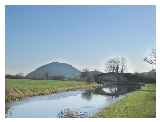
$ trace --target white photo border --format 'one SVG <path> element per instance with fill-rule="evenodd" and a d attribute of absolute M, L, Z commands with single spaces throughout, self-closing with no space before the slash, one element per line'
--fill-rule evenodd
<path fill-rule="evenodd" d="M 118 121 L 123 122 L 134 121 L 134 122 L 139 120 L 147 122 L 148 121 L 159 121 L 160 117 L 160 80 L 160 31 L 160 0 L 0 0 L 0 121 L 13 122 L 23 122 L 34 121 L 45 122 L 43 121 L 52 122 L 54 121 L 59 122 L 69 121 L 71 122 L 75 121 L 79 122 L 83 120 L 82 119 L 76 118 L 69 119 L 49 118 L 5 118 L 5 7 L 8 5 L 155 5 L 156 7 L 156 54 L 157 58 L 156 69 L 157 69 L 156 74 L 156 118 L 107 118 L 83 118 L 84 121 L 89 122 L 89 121 L 96 122 L 107 122 L 105 121 L 116 122 Z"/>

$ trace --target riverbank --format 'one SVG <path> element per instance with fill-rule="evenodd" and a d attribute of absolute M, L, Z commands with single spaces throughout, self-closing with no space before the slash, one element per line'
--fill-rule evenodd
<path fill-rule="evenodd" d="M 91 89 L 96 87 L 98 85 L 94 83 L 90 83 L 78 81 L 69 81 L 51 80 L 38 80 L 20 79 L 7 79 L 6 82 L 6 98 L 5 96 L 6 103 L 12 102 L 13 101 L 17 101 L 22 99 L 26 97 L 36 96 L 52 94 L 54 93 L 66 91 L 82 89 Z"/>
<path fill-rule="evenodd" d="M 156 116 L 156 85 L 154 84 L 146 84 L 143 88 L 137 91 L 130 93 L 128 93 L 130 94 L 119 101 L 113 104 L 109 107 L 102 110 L 101 112 L 97 113 L 96 117 L 100 117 L 104 118 L 108 117 L 109 118 L 130 118 L 139 118 L 137 117 L 144 118 L 151 118 Z"/>

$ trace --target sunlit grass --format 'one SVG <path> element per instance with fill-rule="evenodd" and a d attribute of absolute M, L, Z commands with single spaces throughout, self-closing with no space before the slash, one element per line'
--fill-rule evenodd
<path fill-rule="evenodd" d="M 95 83 L 91 83 L 76 81 L 69 81 L 51 80 L 37 80 L 19 79 L 7 79 L 6 82 L 6 102 L 14 101 L 19 100 L 25 97 L 40 95 L 45 95 L 62 91 L 74 90 L 79 89 L 87 89 L 96 87 L 96 85 Z"/>
<path fill-rule="evenodd" d="M 126 117 L 124 118 L 131 117 L 135 117 L 133 118 L 142 117 L 155 117 L 156 115 L 156 89 L 155 84 L 146 84 L 145 87 L 142 88 L 142 90 L 136 91 L 123 98 L 119 101 L 110 106 L 111 107 L 106 108 L 100 112 L 98 113 L 97 113 L 96 117 Z"/>

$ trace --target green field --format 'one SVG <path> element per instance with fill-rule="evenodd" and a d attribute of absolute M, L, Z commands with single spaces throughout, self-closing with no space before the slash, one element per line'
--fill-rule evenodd
<path fill-rule="evenodd" d="M 95 83 L 91 83 L 76 81 L 68 81 L 50 80 L 37 80 L 19 79 L 7 79 L 6 82 L 6 102 L 9 102 L 19 100 L 25 97 L 40 95 L 45 95 L 62 91 L 75 90 L 80 89 L 84 89 L 95 88 L 96 86 L 96 84 Z"/>
<path fill-rule="evenodd" d="M 115 117 L 119 118 L 124 117 L 126 118 L 131 117 L 135 118 L 140 117 L 144 118 L 149 117 L 155 117 L 156 115 L 156 85 L 154 84 L 148 84 L 140 90 L 130 93 L 129 95 L 123 98 L 119 101 L 110 106 L 111 107 L 106 108 L 100 112 L 98 113 L 97 113 L 96 117 L 108 117 L 115 118 Z"/>

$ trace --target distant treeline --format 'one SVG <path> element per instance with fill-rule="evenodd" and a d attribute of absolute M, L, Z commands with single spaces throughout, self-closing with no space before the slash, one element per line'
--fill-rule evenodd
<path fill-rule="evenodd" d="M 154 70 L 150 70 L 152 71 L 141 73 L 117 73 L 113 72 L 105 73 L 101 73 L 96 71 L 86 72 L 82 72 L 80 78 L 82 80 L 90 82 L 99 82 L 101 78 L 101 74 L 102 75 L 104 76 L 104 80 L 101 81 L 104 82 L 108 79 L 114 79 L 117 75 L 119 79 L 120 78 L 122 79 L 118 81 L 123 82 L 123 79 L 125 79 L 129 82 L 138 82 L 151 83 L 156 82 L 156 71 Z M 113 75 L 110 75 L 111 74 Z"/>
<path fill-rule="evenodd" d="M 4 76 L 6 77 L 4 78 L 11 79 L 25 79 L 25 76 L 19 75 L 13 75 L 8 74 Z"/>
<path fill-rule="evenodd" d="M 130 82 L 138 82 L 151 83 L 155 83 L 156 81 L 156 72 L 149 72 L 145 73 L 125 73 L 124 75 L 129 81 Z"/>
<path fill-rule="evenodd" d="M 8 74 L 4 77 L 7 79 L 31 79 L 27 77 L 26 76 L 18 75 L 12 75 Z M 63 80 L 66 78 L 63 76 L 49 76 L 43 79 L 32 79 L 35 80 Z"/>
<path fill-rule="evenodd" d="M 47 76 L 43 79 L 32 79 L 35 80 L 77 80 L 91 82 L 97 82 L 97 83 L 99 82 L 99 78 L 101 74 L 104 74 L 107 79 L 109 73 L 104 73 L 96 71 L 85 71 L 80 73 L 82 74 L 78 77 L 72 78 L 73 79 L 68 79 L 63 76 Z M 150 82 L 150 83 L 152 82 L 156 82 L 156 72 L 157 71 L 153 70 L 149 72 L 139 73 L 118 73 L 118 75 L 123 77 L 127 79 L 128 82 L 143 82 L 147 83 Z M 31 79 L 29 78 L 28 78 L 22 75 L 11 75 L 7 74 L 6 77 L 8 79 Z M 114 77 L 114 74 L 116 73 L 113 73 L 112 77 Z M 110 73 L 112 73 L 111 71 Z"/>

